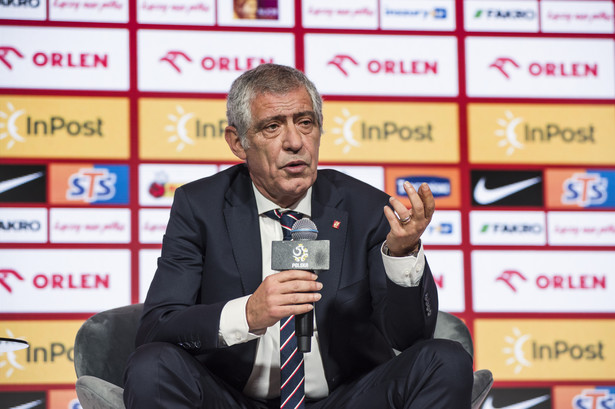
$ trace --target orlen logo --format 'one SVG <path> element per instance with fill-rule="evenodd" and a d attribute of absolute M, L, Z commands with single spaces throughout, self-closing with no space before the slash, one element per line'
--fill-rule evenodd
<path fill-rule="evenodd" d="M 433 141 L 433 125 L 429 122 L 423 125 L 410 125 L 402 124 L 392 121 L 384 121 L 379 124 L 371 124 L 361 121 L 360 115 L 352 115 L 345 107 L 342 111 L 342 116 L 336 116 L 333 120 L 341 126 L 332 129 L 332 133 L 340 136 L 333 142 L 337 145 L 343 145 L 342 151 L 345 155 L 354 147 L 356 148 L 361 147 L 361 141 L 386 141 L 390 138 L 397 138 L 403 141 L 411 141 L 420 142 Z M 359 135 L 355 135 L 354 127 L 357 122 L 360 127 Z"/>
<path fill-rule="evenodd" d="M 595 127 L 591 123 L 583 127 L 563 127 L 556 123 L 547 122 L 541 125 L 536 125 L 524 122 L 524 118 L 515 116 L 511 111 L 506 110 L 504 118 L 500 118 L 496 121 L 502 128 L 495 131 L 496 137 L 501 138 L 497 145 L 506 149 L 506 154 L 510 156 L 517 150 L 524 149 L 526 144 L 545 144 L 559 141 L 565 144 L 595 144 Z"/>
<path fill-rule="evenodd" d="M 511 57 L 499 57 L 488 67 L 498 70 L 508 81 L 516 70 L 526 70 L 529 75 L 533 77 L 565 78 L 569 77 L 580 78 L 591 77 L 598 78 L 598 63 L 594 62 L 578 62 L 573 63 L 563 62 L 530 62 L 525 69 Z"/>
<path fill-rule="evenodd" d="M 36 67 L 75 68 L 98 69 L 107 69 L 109 66 L 109 55 L 105 53 L 101 54 L 92 53 L 50 52 L 37 51 L 29 58 Z M 20 59 L 27 59 L 27 57 L 16 48 L 12 46 L 5 45 L 0 47 L 0 62 L 10 70 L 14 69 L 13 64 Z"/>
<path fill-rule="evenodd" d="M 327 65 L 331 65 L 335 67 L 345 76 L 349 76 L 352 71 L 358 69 L 365 69 L 369 74 L 382 75 L 438 75 L 438 61 L 432 60 L 400 60 L 384 59 L 386 60 L 371 59 L 363 64 L 358 61 L 352 56 L 345 54 L 337 54 L 331 60 L 327 62 Z"/>
<path fill-rule="evenodd" d="M 534 285 L 541 290 L 607 290 L 607 285 L 606 275 L 584 274 L 579 275 L 561 274 L 538 274 L 534 281 Z M 525 275 L 516 270 L 505 270 L 494 280 L 504 284 L 514 292 L 517 292 L 519 286 L 529 282 Z"/>
<path fill-rule="evenodd" d="M 12 102 L 7 102 L 6 110 L 0 110 L 0 124 L 3 124 L 2 119 L 6 119 L 4 126 L 6 133 L 0 135 L 0 140 L 7 137 L 6 150 L 10 149 L 17 143 L 22 143 L 26 142 L 26 138 L 43 137 L 52 137 L 62 135 L 67 135 L 71 137 L 105 137 L 103 127 L 104 123 L 102 117 L 97 117 L 92 119 L 80 120 L 69 118 L 59 115 L 52 115 L 47 118 L 37 118 L 31 115 L 27 115 L 26 109 L 16 109 Z M 19 129 L 16 123 L 19 118 L 26 113 L 25 122 L 25 129 Z"/>
<path fill-rule="evenodd" d="M 14 47 L 6 46 L 0 46 L 0 62 L 6 66 L 10 70 L 14 69 L 12 64 L 10 60 L 22 59 L 25 57 L 19 50 Z"/>
<path fill-rule="evenodd" d="M 196 115 L 192 112 L 187 112 L 181 105 L 176 105 L 176 112 L 168 115 L 171 123 L 165 127 L 165 130 L 171 133 L 167 141 L 175 146 L 177 152 L 183 151 L 186 146 L 191 146 L 195 144 L 197 139 L 205 138 L 220 139 L 224 138 L 224 131 L 227 123 L 225 119 L 221 119 L 216 122 L 207 122 L 197 118 L 194 123 L 193 128 L 188 129 L 188 124 Z"/>
<path fill-rule="evenodd" d="M 12 288 L 11 283 L 19 281 L 23 281 L 24 279 L 18 272 L 12 269 L 0 269 L 0 285 L 10 293 L 12 293 Z"/>
<path fill-rule="evenodd" d="M 73 273 L 64 274 L 56 273 L 48 274 L 42 273 L 33 275 L 32 282 L 33 287 L 40 290 L 45 289 L 66 289 L 73 290 L 110 288 L 110 274 L 83 273 L 81 274 Z M 0 285 L 11 294 L 13 291 L 13 287 L 20 281 L 25 281 L 23 277 L 16 271 L 12 269 L 0 269 Z"/>
<path fill-rule="evenodd" d="M 129 200 L 128 182 L 129 178 L 129 168 L 125 165 L 90 165 L 86 164 L 64 165 L 52 164 L 50 170 L 52 186 L 51 199 L 52 204 L 128 204 Z"/>
<path fill-rule="evenodd" d="M 608 197 L 608 179 L 599 173 L 586 172 L 588 173 L 575 173 L 569 178 L 565 180 L 563 188 L 564 191 L 562 195 L 561 200 L 564 205 L 576 205 L 582 207 L 599 206 L 605 203 Z"/>
<path fill-rule="evenodd" d="M 218 56 L 206 56 L 194 58 L 187 53 L 181 50 L 170 50 L 158 60 L 162 63 L 167 64 L 174 70 L 180 74 L 183 72 L 182 68 L 189 64 L 193 64 L 195 60 L 204 71 L 235 72 L 244 72 L 265 63 L 274 63 L 274 57 L 240 57 Z"/>
<path fill-rule="evenodd" d="M 574 362 L 583 361 L 605 361 L 603 340 L 597 340 L 587 343 L 576 343 L 561 339 L 557 339 L 547 342 L 542 342 L 533 338 L 532 334 L 525 334 L 517 328 L 515 326 L 512 330 L 513 334 L 505 337 L 506 347 L 502 349 L 503 353 L 510 356 L 506 359 L 506 365 L 514 365 L 514 373 L 519 374 L 524 368 L 533 366 L 534 363 L 538 363 L 546 361 L 555 361 L 566 360 Z"/>
<path fill-rule="evenodd" d="M 427 183 L 435 198 L 449 197 L 451 194 L 451 183 L 450 179 L 441 177 L 431 176 L 409 176 L 405 177 L 400 177 L 396 179 L 396 194 L 400 196 L 407 195 L 403 186 L 406 181 L 413 185 L 416 190 L 420 187 L 422 183 Z"/>

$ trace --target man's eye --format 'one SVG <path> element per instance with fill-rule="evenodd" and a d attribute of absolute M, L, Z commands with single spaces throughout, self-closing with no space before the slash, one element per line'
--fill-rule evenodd
<path fill-rule="evenodd" d="M 270 124 L 265 127 L 265 130 L 271 132 L 277 130 L 279 128 L 278 124 Z"/>

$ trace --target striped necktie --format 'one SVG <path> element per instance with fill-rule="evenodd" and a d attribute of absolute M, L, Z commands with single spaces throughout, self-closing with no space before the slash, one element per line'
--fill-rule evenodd
<path fill-rule="evenodd" d="M 295 335 L 295 320 L 293 315 L 282 319 L 280 323 L 280 374 L 281 395 L 280 409 L 303 409 L 305 397 L 304 386 L 304 366 L 303 353 L 297 350 L 297 341 Z M 284 240 L 290 240 L 292 225 L 302 217 L 300 213 L 289 211 L 283 213 L 277 210 L 273 210 L 265 213 L 265 215 L 275 220 L 279 220 L 282 227 Z"/>

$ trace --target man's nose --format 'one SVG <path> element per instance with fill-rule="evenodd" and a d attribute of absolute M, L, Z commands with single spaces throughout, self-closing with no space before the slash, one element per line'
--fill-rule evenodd
<path fill-rule="evenodd" d="M 288 126 L 284 136 L 284 142 L 283 147 L 285 150 L 289 150 L 294 152 L 298 152 L 302 148 L 303 144 L 303 139 L 302 135 L 296 127 L 294 123 L 293 123 Z"/>

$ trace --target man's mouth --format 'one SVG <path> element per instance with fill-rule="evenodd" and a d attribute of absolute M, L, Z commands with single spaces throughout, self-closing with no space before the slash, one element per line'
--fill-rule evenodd
<path fill-rule="evenodd" d="M 303 161 L 298 161 L 300 160 L 296 161 L 292 161 L 283 166 L 283 168 L 287 171 L 291 173 L 298 173 L 303 172 L 308 165 Z"/>

